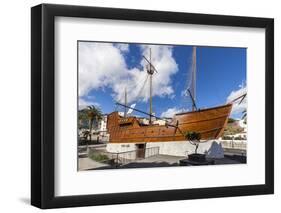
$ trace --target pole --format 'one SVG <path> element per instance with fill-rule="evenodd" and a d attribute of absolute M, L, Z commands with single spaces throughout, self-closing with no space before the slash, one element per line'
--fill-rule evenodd
<path fill-rule="evenodd" d="M 194 112 L 196 110 L 197 112 L 197 108 L 194 98 L 191 93 L 189 89 L 188 90 L 189 94 L 192 101 L 192 108 Z"/>
<path fill-rule="evenodd" d="M 193 53 L 192 68 L 192 86 L 191 91 L 194 103 L 196 102 L 196 47 L 193 47 Z M 194 111 L 197 109 L 193 106 L 195 105 L 193 103 L 192 111 Z"/>
<path fill-rule="evenodd" d="M 125 106 L 127 106 L 127 91 L 125 87 Z M 127 115 L 127 109 L 128 108 L 124 107 L 124 117 L 128 116 Z"/>
<path fill-rule="evenodd" d="M 133 109 L 134 111 L 139 112 L 146 115 L 153 117 L 159 120 L 163 120 L 168 122 L 169 121 L 163 118 L 158 117 L 154 115 L 148 113 L 138 109 L 130 107 L 131 106 L 127 106 L 121 103 L 116 102 L 116 104 L 127 108 L 129 109 Z"/>
<path fill-rule="evenodd" d="M 151 59 L 151 47 L 150 50 L 150 60 L 149 67 L 150 81 L 150 114 L 149 112 L 150 116 L 149 121 L 151 125 L 152 123 L 152 115 L 151 117 L 152 113 L 152 76 L 153 72 L 152 74 Z"/>

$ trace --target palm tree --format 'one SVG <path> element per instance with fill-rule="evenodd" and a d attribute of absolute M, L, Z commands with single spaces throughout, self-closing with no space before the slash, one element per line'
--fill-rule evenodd
<path fill-rule="evenodd" d="M 83 127 L 84 126 L 84 122 L 88 119 L 87 114 L 85 109 L 81 109 L 83 110 L 79 110 L 78 113 L 79 128 L 79 129 Z"/>
<path fill-rule="evenodd" d="M 89 133 L 90 141 L 91 143 L 92 130 L 94 121 L 98 122 L 98 121 L 102 119 L 102 114 L 101 110 L 97 107 L 96 108 L 93 104 L 92 106 L 88 106 L 86 110 L 88 121 L 90 135 Z"/>

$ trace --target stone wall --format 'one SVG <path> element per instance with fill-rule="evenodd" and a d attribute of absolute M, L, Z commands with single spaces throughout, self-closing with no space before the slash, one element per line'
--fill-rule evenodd
<path fill-rule="evenodd" d="M 157 147 L 159 147 L 159 154 L 165 155 L 178 156 L 186 156 L 195 152 L 195 146 L 186 141 L 174 142 L 176 141 L 171 141 L 169 142 L 150 142 L 146 143 L 146 148 Z M 199 153 L 206 154 L 207 157 L 218 158 L 223 158 L 224 154 L 223 149 L 219 141 L 211 140 L 200 144 L 197 151 Z M 106 148 L 108 152 L 112 152 L 116 153 L 131 151 L 136 150 L 137 148 L 135 143 L 109 143 Z"/>

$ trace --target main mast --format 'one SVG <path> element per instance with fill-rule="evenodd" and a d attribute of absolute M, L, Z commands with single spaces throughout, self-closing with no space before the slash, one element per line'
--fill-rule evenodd
<path fill-rule="evenodd" d="M 192 68 L 191 73 L 192 71 L 191 80 L 190 90 L 191 95 L 192 103 L 193 101 L 192 107 L 192 111 L 195 111 L 196 109 L 196 67 L 197 69 L 196 64 L 197 66 L 196 60 L 197 56 L 196 55 L 196 47 L 193 47 L 192 56 Z"/>
<path fill-rule="evenodd" d="M 150 114 L 149 112 L 150 116 L 149 121 L 151 125 L 152 123 L 152 79 L 153 71 L 151 65 L 151 47 L 150 49 L 150 59 L 149 68 L 149 72 L 148 72 L 150 76 Z"/>
<path fill-rule="evenodd" d="M 124 106 L 125 104 L 124 111 L 124 117 L 128 116 L 127 115 L 127 106 L 126 108 L 127 104 L 127 90 L 125 87 L 125 101 Z"/>
<path fill-rule="evenodd" d="M 149 116 L 150 114 L 149 119 L 149 123 L 152 124 L 152 117 L 155 117 L 151 114 L 153 113 L 152 110 L 152 101 L 153 89 L 152 80 L 152 76 L 154 73 L 155 71 L 157 74 L 157 71 L 155 67 L 153 65 L 151 61 L 152 60 L 151 57 L 151 48 L 149 49 L 150 53 L 149 58 L 148 60 L 144 55 L 143 57 L 148 63 L 146 67 L 148 75 L 149 75 L 150 80 L 149 93 L 150 93 L 149 96 L 150 96 L 149 99 L 150 103 Z"/>

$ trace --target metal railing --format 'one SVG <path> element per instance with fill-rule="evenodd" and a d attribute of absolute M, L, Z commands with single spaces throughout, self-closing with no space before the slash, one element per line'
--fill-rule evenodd
<path fill-rule="evenodd" d="M 145 151 L 145 158 L 146 158 L 159 155 L 159 153 L 160 147 L 156 146 L 158 147 L 154 147 L 146 148 Z"/>
<path fill-rule="evenodd" d="M 231 149 L 235 149 L 246 150 L 247 148 L 247 142 L 238 141 L 232 140 L 225 140 L 221 141 L 221 143 L 223 148 Z"/>
<path fill-rule="evenodd" d="M 140 149 L 129 151 L 116 153 L 116 160 L 117 164 L 118 164 L 122 165 L 127 164 L 134 161 L 159 155 L 159 151 L 160 147 L 151 147 L 149 148 Z"/>
<path fill-rule="evenodd" d="M 103 156 L 103 158 L 107 158 L 106 159 L 99 161 L 101 162 L 109 164 L 116 167 L 130 163 L 134 161 L 159 155 L 159 153 L 160 147 L 153 147 L 142 149 L 138 149 L 129 151 L 112 153 L 113 152 L 108 152 L 103 149 L 93 148 L 94 147 L 89 147 L 89 151 L 88 156 L 90 157 L 94 155 L 99 156 Z"/>
<path fill-rule="evenodd" d="M 134 151 L 129 151 L 125 152 L 115 153 L 116 157 L 115 155 L 115 160 L 116 166 L 124 165 L 134 161 L 138 158 L 136 157 L 137 155 L 136 150 L 132 150 Z"/>

